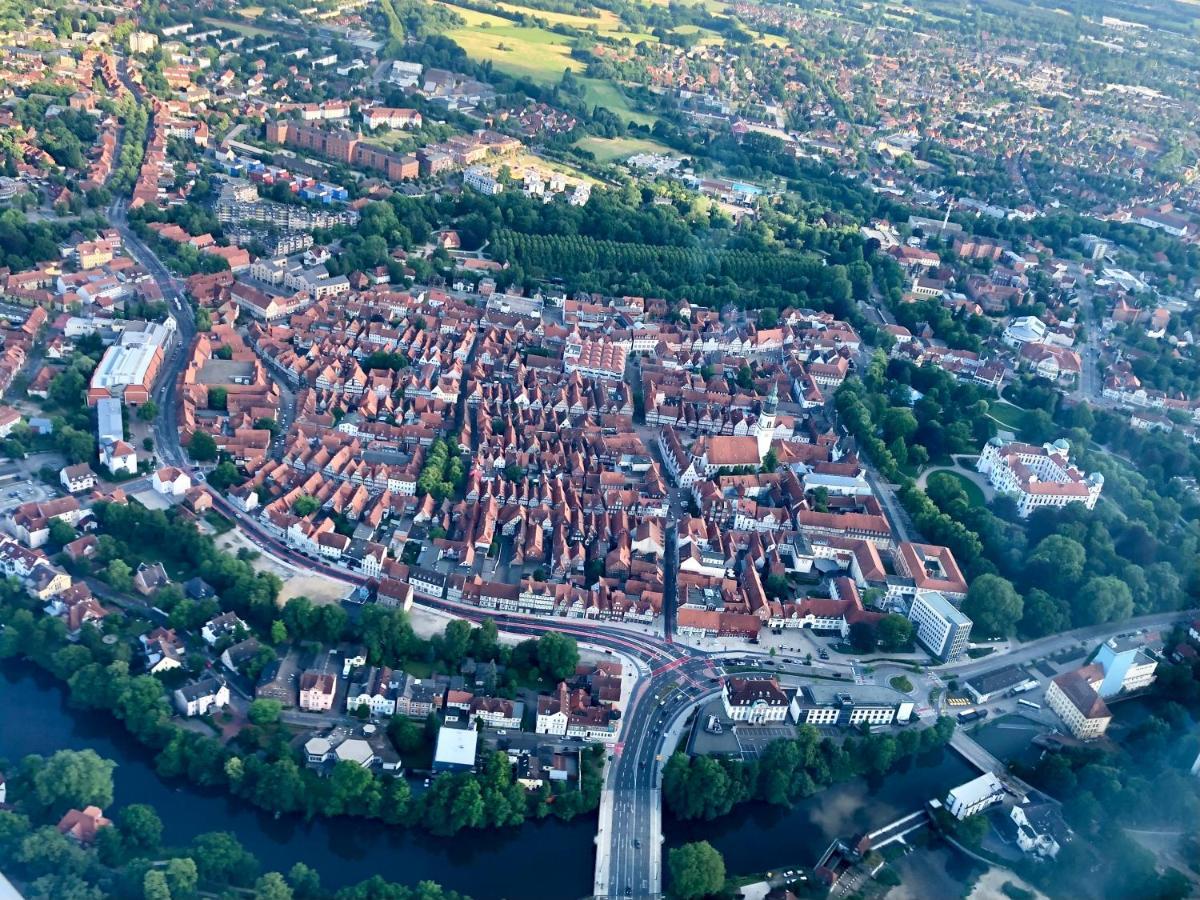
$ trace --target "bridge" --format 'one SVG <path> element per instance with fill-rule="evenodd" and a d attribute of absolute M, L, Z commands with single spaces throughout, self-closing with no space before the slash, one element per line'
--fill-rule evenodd
<path fill-rule="evenodd" d="M 991 772 L 1010 790 L 1022 800 L 1035 789 L 1009 772 L 1005 764 L 998 759 L 969 735 L 962 728 L 956 728 L 949 745 L 973 766 L 983 772 Z"/>

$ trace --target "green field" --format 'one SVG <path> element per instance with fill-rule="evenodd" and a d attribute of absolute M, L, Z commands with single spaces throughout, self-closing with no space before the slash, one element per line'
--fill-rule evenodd
<path fill-rule="evenodd" d="M 991 404 L 989 412 L 992 417 L 1010 430 L 1019 434 L 1021 429 L 1024 410 L 1004 401 Z"/>
<path fill-rule="evenodd" d="M 636 138 L 605 138 L 590 136 L 578 140 L 574 146 L 592 152 L 599 162 L 609 162 L 622 159 L 638 153 L 671 153 L 671 148 L 652 140 Z"/>
<path fill-rule="evenodd" d="M 657 116 L 640 112 L 634 109 L 628 100 L 616 85 L 600 79 L 582 78 L 578 80 L 585 86 L 584 100 L 591 106 L 600 106 L 609 110 L 624 120 L 634 122 L 635 124 L 651 126 L 657 122 Z"/>

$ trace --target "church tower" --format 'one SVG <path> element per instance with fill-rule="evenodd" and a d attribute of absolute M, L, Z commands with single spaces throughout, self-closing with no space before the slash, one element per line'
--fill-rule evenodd
<path fill-rule="evenodd" d="M 763 405 L 756 424 L 755 434 L 758 445 L 758 454 L 761 463 L 770 449 L 775 428 L 778 404 L 778 395 L 777 384 L 772 384 L 771 390 Z"/>

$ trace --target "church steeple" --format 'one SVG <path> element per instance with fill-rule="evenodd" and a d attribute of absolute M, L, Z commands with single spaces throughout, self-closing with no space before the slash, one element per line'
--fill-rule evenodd
<path fill-rule="evenodd" d="M 777 382 L 773 382 L 769 393 L 764 403 L 763 410 L 765 415 L 775 416 L 777 414 L 778 402 L 778 387 Z"/>
<path fill-rule="evenodd" d="M 769 451 L 774 435 L 778 403 L 778 394 L 777 383 L 773 383 L 770 391 L 762 406 L 755 428 L 755 436 L 758 442 L 759 458 L 761 462 Z"/>

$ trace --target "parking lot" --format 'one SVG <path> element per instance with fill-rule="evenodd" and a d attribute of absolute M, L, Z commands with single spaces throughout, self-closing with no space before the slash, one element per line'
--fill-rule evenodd
<path fill-rule="evenodd" d="M 752 726 L 739 724 L 734 726 L 733 730 L 742 758 L 747 760 L 759 757 L 770 743 L 783 739 L 790 739 L 795 737 L 795 726 L 781 724 L 762 726 Z"/>

